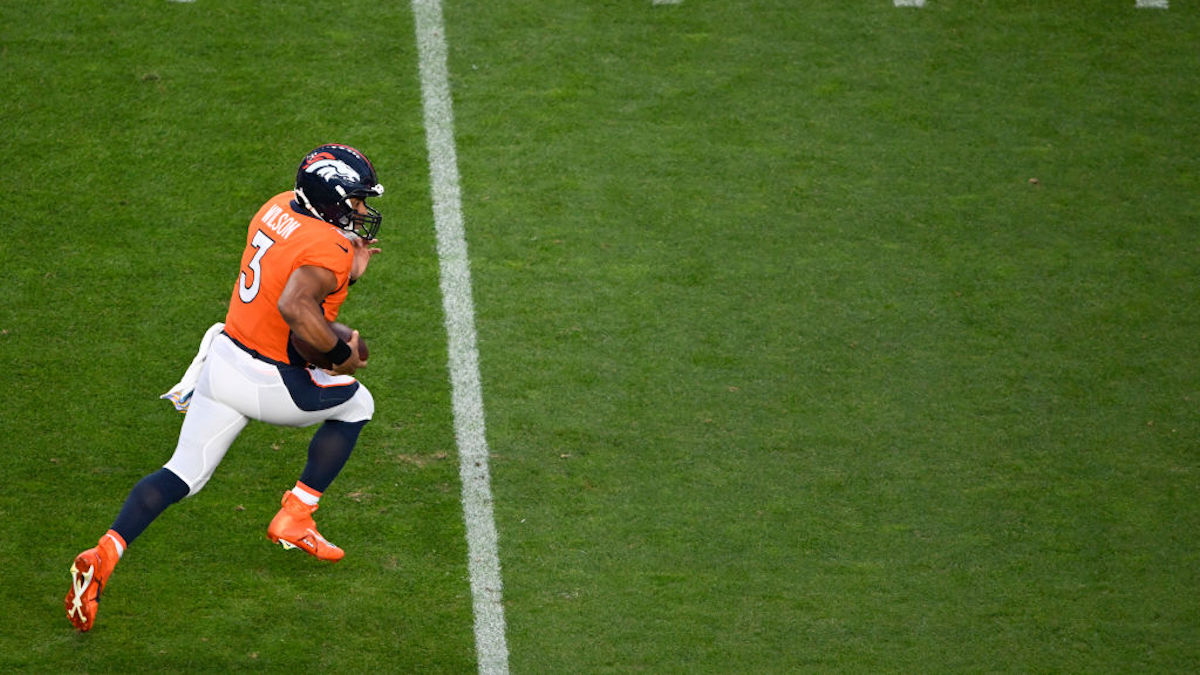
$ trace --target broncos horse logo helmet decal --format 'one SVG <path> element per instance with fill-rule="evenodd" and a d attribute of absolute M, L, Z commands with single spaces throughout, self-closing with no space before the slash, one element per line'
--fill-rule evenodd
<path fill-rule="evenodd" d="M 326 152 L 320 152 L 308 157 L 302 168 L 309 173 L 315 173 L 327 181 L 338 179 L 356 183 L 361 181 L 361 175 L 343 161 Z"/>

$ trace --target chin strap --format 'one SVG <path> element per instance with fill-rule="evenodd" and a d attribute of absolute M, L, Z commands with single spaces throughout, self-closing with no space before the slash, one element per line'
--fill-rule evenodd
<path fill-rule="evenodd" d="M 306 196 L 301 188 L 297 187 L 293 189 L 298 202 L 311 214 L 315 217 L 323 219 L 313 206 Z"/>

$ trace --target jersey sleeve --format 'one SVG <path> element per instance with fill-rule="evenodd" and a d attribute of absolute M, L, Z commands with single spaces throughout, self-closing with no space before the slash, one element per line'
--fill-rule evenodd
<path fill-rule="evenodd" d="M 337 280 L 337 288 L 341 290 L 347 287 L 354 257 L 352 243 L 333 231 L 330 236 L 306 248 L 296 261 L 297 266 L 313 266 L 325 268 L 333 272 Z"/>

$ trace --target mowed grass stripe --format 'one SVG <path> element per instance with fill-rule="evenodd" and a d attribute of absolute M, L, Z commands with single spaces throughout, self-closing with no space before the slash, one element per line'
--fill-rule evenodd
<path fill-rule="evenodd" d="M 448 75 L 447 52 L 441 7 L 438 0 L 413 0 L 413 5 L 430 172 L 432 197 L 447 334 L 455 431 L 459 451 L 464 515 L 468 545 L 468 566 L 473 599 L 478 666 L 480 673 L 506 673 L 508 669 L 500 569 L 493 512 L 481 386 L 468 255 L 465 239 L 453 127 L 453 114 Z"/>

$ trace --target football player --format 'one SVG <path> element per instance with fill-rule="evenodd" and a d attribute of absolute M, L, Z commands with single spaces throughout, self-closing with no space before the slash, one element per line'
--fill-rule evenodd
<path fill-rule="evenodd" d="M 351 285 L 365 273 L 371 258 L 381 250 L 374 247 L 382 217 L 366 200 L 384 194 L 372 163 L 354 147 L 334 143 L 316 148 L 301 160 L 294 187 L 266 202 L 249 223 L 243 256 L 222 332 L 212 339 L 190 399 L 174 453 L 164 467 L 140 480 L 128 495 L 113 524 L 94 547 L 79 553 L 71 567 L 72 585 L 65 599 L 67 618 L 81 632 L 94 627 L 100 595 L 123 552 L 165 508 L 201 490 L 249 419 L 287 426 L 320 425 L 310 441 L 306 463 L 294 487 L 283 494 L 281 508 L 267 528 L 267 537 L 289 549 L 297 547 L 320 560 L 338 562 L 345 552 L 319 534 L 312 516 L 322 495 L 341 470 L 375 409 L 371 393 L 352 375 L 367 362 L 360 359 L 358 331 L 343 341 L 331 329 Z M 324 353 L 333 366 L 325 371 L 308 366 L 289 340 L 292 333 Z"/>

